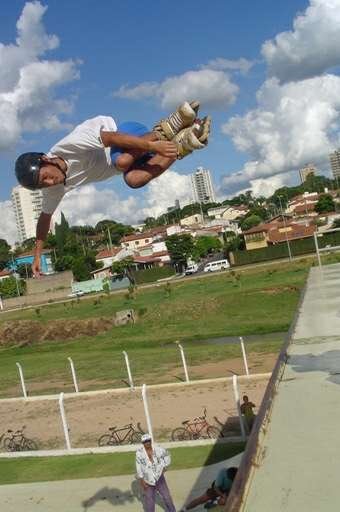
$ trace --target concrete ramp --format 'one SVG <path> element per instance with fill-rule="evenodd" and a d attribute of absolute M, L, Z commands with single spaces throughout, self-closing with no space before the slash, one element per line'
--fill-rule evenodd
<path fill-rule="evenodd" d="M 229 512 L 243 511 L 248 512 L 332 512 L 339 510 L 340 466 L 340 263 L 311 270 L 295 322 L 285 349 L 281 354 L 272 380 L 269 384 L 259 417 L 251 437 L 232 493 L 226 508 Z"/>

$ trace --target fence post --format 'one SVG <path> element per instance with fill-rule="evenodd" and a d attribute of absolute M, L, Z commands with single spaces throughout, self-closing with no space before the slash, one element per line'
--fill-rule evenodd
<path fill-rule="evenodd" d="M 71 450 L 71 445 L 70 440 L 68 427 L 64 406 L 64 394 L 62 391 L 59 396 L 59 406 L 61 417 L 64 433 L 67 450 Z"/>
<path fill-rule="evenodd" d="M 322 264 L 320 255 L 318 242 L 317 237 L 317 232 L 314 232 L 313 237 L 314 235 L 314 240 L 316 252 L 318 261 L 319 267 L 322 267 Z"/>
<path fill-rule="evenodd" d="M 125 358 L 126 365 L 128 376 L 129 384 L 131 389 L 134 390 L 134 385 L 131 371 L 129 361 L 128 355 L 126 351 L 123 351 L 123 354 Z"/>
<path fill-rule="evenodd" d="M 185 378 L 186 382 L 190 382 L 189 376 L 188 373 L 187 365 L 185 355 L 183 346 L 178 342 L 177 343 L 177 344 L 180 350 L 181 354 L 182 362 L 184 370 Z"/>
<path fill-rule="evenodd" d="M 249 378 L 249 371 L 248 366 L 246 352 L 243 337 L 239 337 L 240 342 L 242 351 L 244 365 L 246 373 L 246 374 Z"/>
<path fill-rule="evenodd" d="M 240 400 L 239 393 L 237 376 L 233 374 L 232 383 L 233 381 L 233 386 L 234 396 L 237 408 L 237 410 L 239 418 L 241 433 L 242 438 L 245 440 L 246 438 L 245 425 L 244 427 L 243 418 L 241 413 Z"/>
<path fill-rule="evenodd" d="M 70 364 L 71 370 L 74 386 L 76 393 L 80 392 L 79 391 L 76 375 L 76 374 L 72 358 L 70 357 L 67 358 Z"/>
<path fill-rule="evenodd" d="M 148 432 L 151 436 L 153 442 L 153 431 L 152 427 L 151 418 L 148 405 L 147 395 L 146 384 L 143 384 L 142 389 L 142 394 L 144 409 L 147 424 L 147 428 Z"/>
<path fill-rule="evenodd" d="M 27 398 L 27 393 L 24 378 L 23 371 L 20 363 L 16 362 L 16 365 L 18 369 L 20 378 L 23 395 L 26 400 Z"/>

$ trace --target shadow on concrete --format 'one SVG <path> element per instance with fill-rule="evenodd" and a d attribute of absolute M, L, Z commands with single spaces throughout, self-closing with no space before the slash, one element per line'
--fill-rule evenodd
<path fill-rule="evenodd" d="M 82 505 L 84 509 L 84 512 L 88 511 L 91 507 L 95 505 L 99 502 L 104 500 L 112 505 L 113 507 L 119 505 L 138 502 L 141 504 L 141 510 L 145 511 L 142 491 L 139 482 L 135 479 L 131 484 L 130 490 L 123 491 L 120 489 L 106 486 L 99 490 L 92 496 L 82 502 Z M 164 510 L 165 510 L 162 500 L 159 496 L 156 496 L 156 504 Z"/>
<path fill-rule="evenodd" d="M 293 355 L 289 357 L 289 363 L 295 372 L 311 372 L 315 371 L 324 372 L 329 375 L 326 380 L 335 384 L 340 384 L 340 350 L 331 350 L 317 355 L 311 353 L 300 355 Z"/>

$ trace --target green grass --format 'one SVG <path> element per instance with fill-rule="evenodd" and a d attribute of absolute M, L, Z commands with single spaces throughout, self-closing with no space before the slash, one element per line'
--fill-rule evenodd
<path fill-rule="evenodd" d="M 76 367 L 81 390 L 83 382 L 86 390 L 111 386 L 121 386 L 126 376 L 122 350 L 128 350 L 133 373 L 137 384 L 144 382 L 152 383 L 169 381 L 169 372 L 182 376 L 181 364 L 174 340 L 184 342 L 189 365 L 240 357 L 240 348 L 236 345 L 213 345 L 194 341 L 231 335 L 261 334 L 288 331 L 312 260 L 303 260 L 292 264 L 282 263 L 238 272 L 241 276 L 238 284 L 231 273 L 224 273 L 206 278 L 178 282 L 171 285 L 171 295 L 167 297 L 163 286 L 139 290 L 135 300 L 127 300 L 124 294 L 102 297 L 98 305 L 98 299 L 83 300 L 78 303 L 50 305 L 41 309 L 41 318 L 36 315 L 34 309 L 0 315 L 0 328 L 3 321 L 12 321 L 14 326 L 17 319 L 31 319 L 44 323 L 57 318 L 69 321 L 73 319 L 110 316 L 120 309 L 132 308 L 142 313 L 137 324 L 113 328 L 105 333 L 69 341 L 58 341 L 38 343 L 23 347 L 14 346 L 0 349 L 0 392 L 2 396 L 14 396 L 19 394 L 17 369 L 15 363 L 20 362 L 23 366 L 28 388 L 36 383 L 45 383 L 39 392 L 51 392 L 72 390 L 70 374 L 67 357 L 72 357 Z M 248 352 L 277 352 L 283 339 L 274 336 L 268 341 L 248 344 Z"/>
<path fill-rule="evenodd" d="M 0 459 L 0 484 L 28 483 L 29 482 L 92 478 L 130 474 L 135 473 L 135 456 L 134 452 L 124 453 L 54 457 L 35 457 L 11 459 Z M 171 470 L 200 467 L 228 459 L 243 451 L 246 443 L 231 443 L 212 446 L 210 445 L 194 447 L 174 448 L 170 450 L 172 459 Z"/>

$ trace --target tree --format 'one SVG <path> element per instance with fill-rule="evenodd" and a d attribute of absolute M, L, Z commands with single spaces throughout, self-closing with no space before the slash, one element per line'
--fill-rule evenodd
<path fill-rule="evenodd" d="M 193 254 L 195 261 L 198 261 L 209 254 L 222 250 L 222 245 L 220 241 L 217 237 L 209 236 L 201 236 L 195 241 Z"/>
<path fill-rule="evenodd" d="M 20 275 L 20 277 L 24 279 L 31 278 L 32 276 L 32 265 L 27 263 L 21 263 L 23 264 L 19 264 L 16 269 L 16 273 Z"/>
<path fill-rule="evenodd" d="M 334 212 L 335 210 L 335 204 L 333 199 L 331 195 L 329 194 L 322 194 L 319 198 L 318 202 L 315 206 L 315 211 L 319 213 Z"/>
<path fill-rule="evenodd" d="M 234 237 L 228 237 L 228 238 L 225 244 L 224 249 L 227 255 L 228 253 L 237 250 L 243 250 L 245 249 L 245 245 L 244 238 L 234 234 Z"/>
<path fill-rule="evenodd" d="M 84 257 L 80 257 L 73 260 L 71 268 L 74 278 L 77 281 L 86 281 L 91 279 L 91 272 L 88 265 L 87 264 Z"/>
<path fill-rule="evenodd" d="M 0 270 L 1 270 L 6 267 L 6 265 L 10 258 L 10 254 L 11 248 L 10 246 L 5 239 L 0 239 Z"/>
<path fill-rule="evenodd" d="M 71 269 L 73 273 L 74 279 L 77 281 L 85 281 L 91 279 L 92 275 L 90 273 L 100 267 L 96 262 L 94 254 L 88 253 L 89 254 L 79 256 L 74 258 L 71 265 Z"/>
<path fill-rule="evenodd" d="M 262 218 L 257 215 L 254 214 L 247 217 L 242 221 L 241 226 L 242 231 L 246 231 L 250 229 L 255 226 L 256 226 L 262 222 Z"/>
<path fill-rule="evenodd" d="M 115 261 L 112 263 L 111 270 L 112 274 L 115 274 L 119 276 L 125 276 L 129 279 L 130 283 L 135 283 L 135 280 L 131 271 L 132 266 L 133 262 L 133 258 L 129 257 L 127 258 L 122 259 L 124 260 Z"/>
<path fill-rule="evenodd" d="M 167 238 L 165 242 L 172 261 L 176 266 L 177 264 L 181 272 L 186 265 L 188 259 L 193 255 L 194 249 L 194 240 L 190 234 L 183 234 L 181 235 L 172 235 Z"/>
<path fill-rule="evenodd" d="M 61 220 L 60 224 L 56 224 L 55 226 L 55 230 L 56 244 L 58 255 L 60 257 L 64 255 L 65 250 L 65 246 L 68 236 L 70 233 L 70 228 L 68 223 L 62 211 L 61 213 Z"/>
<path fill-rule="evenodd" d="M 0 295 L 2 298 L 6 298 L 17 297 L 18 295 L 22 295 L 25 293 L 26 289 L 26 285 L 25 281 L 20 279 L 16 280 L 17 279 L 13 276 L 2 280 L 0 282 Z"/>
<path fill-rule="evenodd" d="M 36 237 L 32 237 L 23 241 L 20 247 L 20 252 L 32 251 L 34 249 L 36 240 Z"/>

